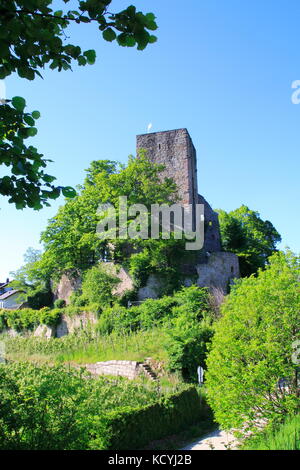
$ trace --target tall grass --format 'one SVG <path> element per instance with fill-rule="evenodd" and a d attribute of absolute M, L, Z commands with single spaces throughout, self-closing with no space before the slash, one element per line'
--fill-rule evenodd
<path fill-rule="evenodd" d="M 276 429 L 273 430 L 263 431 L 259 434 L 248 440 L 243 448 L 245 450 L 300 450 L 300 414 L 289 417 L 285 422 Z"/>
<path fill-rule="evenodd" d="M 148 357 L 161 361 L 166 361 L 167 357 L 165 349 L 166 339 L 166 333 L 162 329 L 156 328 L 155 329 L 133 333 L 114 334 L 103 336 L 92 331 L 87 330 L 60 338 L 55 338 L 47 339 L 31 337 L 27 338 L 22 337 L 10 338 L 5 338 L 6 356 L 8 360 L 33 360 L 37 362 L 60 362 L 58 363 L 74 362 L 80 364 L 112 360 L 134 360 L 142 362 Z"/>

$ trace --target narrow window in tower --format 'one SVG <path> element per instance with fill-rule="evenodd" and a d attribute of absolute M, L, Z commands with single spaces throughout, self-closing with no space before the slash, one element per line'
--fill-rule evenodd
<path fill-rule="evenodd" d="M 159 150 L 161 150 L 161 144 L 158 145 Z"/>

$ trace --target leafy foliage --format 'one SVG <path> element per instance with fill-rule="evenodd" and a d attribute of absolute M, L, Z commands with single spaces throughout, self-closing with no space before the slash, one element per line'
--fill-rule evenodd
<path fill-rule="evenodd" d="M 237 282 L 221 309 L 223 316 L 216 325 L 216 331 L 208 358 L 207 386 L 209 402 L 215 413 L 216 419 L 224 429 L 238 428 L 247 423 L 250 427 L 263 418 L 273 421 L 287 414 L 293 414 L 299 407 L 299 384 L 297 378 L 298 371 L 293 359 L 293 342 L 300 339 L 300 291 L 299 286 L 300 258 L 289 252 L 281 252 L 272 256 L 265 270 L 260 270 L 257 277 L 252 276 Z M 284 385 L 279 385 L 279 380 L 284 381 Z"/>
<path fill-rule="evenodd" d="M 61 316 L 61 309 L 51 309 L 46 307 L 39 310 L 34 310 L 29 308 L 25 308 L 18 310 L 0 309 L 0 329 L 3 330 L 6 328 L 12 328 L 19 331 L 27 329 L 32 329 L 40 325 L 47 325 L 51 326 L 57 324 Z"/>
<path fill-rule="evenodd" d="M 103 311 L 98 322 L 97 329 L 101 334 L 106 334 L 127 332 L 127 333 L 141 329 L 147 330 L 159 327 L 165 331 L 167 340 L 165 345 L 167 356 L 168 368 L 172 371 L 180 372 L 185 380 L 196 382 L 198 365 L 205 367 L 205 360 L 207 352 L 207 346 L 210 342 L 213 335 L 213 314 L 210 307 L 208 290 L 192 286 L 187 288 L 183 288 L 172 296 L 165 296 L 158 300 L 148 299 L 139 306 L 127 308 L 116 305 Z"/>
<path fill-rule="evenodd" d="M 172 296 L 165 296 L 159 299 L 146 299 L 141 305 L 128 308 L 116 305 L 110 308 L 105 309 L 101 315 L 99 320 L 98 327 L 102 334 L 110 333 L 113 331 L 133 331 L 139 329 L 150 329 L 160 325 L 168 325 L 172 318 L 177 317 L 178 313 L 178 308 L 180 308 L 180 314 L 184 312 L 193 314 L 196 320 L 200 320 L 206 315 L 210 308 L 208 304 L 209 300 L 209 295 L 207 289 L 201 289 L 195 286 L 183 288 Z"/>
<path fill-rule="evenodd" d="M 24 255 L 25 264 L 15 272 L 10 273 L 14 279 L 10 284 L 13 288 L 21 290 L 23 292 L 24 300 L 30 308 L 39 309 L 46 306 L 48 307 L 52 305 L 53 299 L 53 295 L 51 289 L 51 284 L 50 275 L 44 273 L 40 270 L 41 250 L 36 250 L 30 247 Z"/>
<path fill-rule="evenodd" d="M 0 394 L 1 398 L 0 417 L 1 432 L 0 437 L 0 448 L 14 450 L 39 450 L 105 449 L 118 446 L 117 441 L 123 435 L 123 439 L 118 444 L 127 448 L 134 437 L 141 446 L 152 439 L 162 438 L 174 425 L 176 430 L 200 418 L 200 402 L 195 389 L 183 386 L 175 393 L 158 395 L 154 386 L 145 386 L 125 380 L 101 378 L 89 380 L 89 375 L 85 372 L 57 366 L 38 366 L 27 363 L 0 365 Z M 138 430 L 142 416 L 146 416 L 144 431 L 140 437 Z M 155 427 L 152 425 L 160 414 L 160 425 Z M 126 429 L 126 440 L 124 434 L 124 425 Z"/>
<path fill-rule="evenodd" d="M 166 348 L 168 355 L 168 366 L 170 370 L 180 372 L 185 380 L 191 382 L 196 382 L 197 378 L 197 368 L 200 366 L 205 368 L 205 363 L 208 347 L 213 336 L 212 319 L 204 318 L 199 321 L 192 312 L 187 312 L 184 306 L 176 308 L 176 315 L 171 321 L 170 327 L 167 331 L 168 337 Z"/>
<path fill-rule="evenodd" d="M 107 240 L 101 240 L 97 235 L 96 230 L 100 217 L 97 213 L 98 205 L 109 202 L 114 205 L 118 214 L 119 204 L 119 196 L 127 196 L 129 205 L 136 203 L 142 203 L 149 207 L 154 203 L 173 201 L 176 187 L 170 179 L 160 182 L 159 175 L 163 168 L 163 165 L 155 165 L 148 160 L 146 156 L 141 154 L 138 158 L 130 157 L 127 167 L 114 162 L 105 160 L 93 162 L 87 172 L 87 177 L 77 197 L 67 202 L 49 222 L 48 226 L 41 237 L 45 247 L 45 252 L 38 266 L 39 273 L 54 274 L 58 278 L 64 271 L 69 271 L 79 275 L 104 258 L 109 250 Z M 116 261 L 123 260 L 129 257 L 134 246 L 129 249 L 127 240 L 112 240 L 115 249 L 110 254 Z M 140 240 L 136 240 L 137 248 Z"/>
<path fill-rule="evenodd" d="M 300 450 L 300 415 L 298 414 L 293 416 L 289 416 L 284 422 L 278 425 L 270 427 L 255 435 L 246 440 L 243 450 Z"/>
<path fill-rule="evenodd" d="M 151 32 L 157 29 L 154 13 L 143 14 L 132 5 L 116 14 L 108 11 L 112 0 L 96 0 L 78 1 L 78 10 L 65 10 L 68 0 L 62 0 L 62 10 L 53 10 L 53 0 L 0 0 L 0 80 L 16 72 L 23 79 L 34 80 L 37 76 L 42 77 L 41 70 L 48 66 L 52 70 L 71 70 L 73 62 L 81 66 L 95 63 L 96 55 L 94 50 L 82 51 L 80 46 L 68 43 L 67 29 L 72 23 L 77 24 L 96 23 L 105 41 L 116 41 L 120 46 L 135 47 L 141 51 L 157 39 Z M 24 112 L 26 105 L 25 99 L 17 96 L 0 107 L 0 163 L 10 168 L 12 174 L 0 178 L 0 194 L 9 198 L 9 202 L 15 204 L 17 209 L 28 207 L 37 210 L 49 205 L 49 200 L 58 198 L 61 193 L 66 197 L 75 197 L 75 189 L 68 187 L 54 186 L 55 177 L 48 175 L 44 171 L 48 161 L 35 147 L 25 145 L 25 139 L 36 136 L 35 120 L 41 116 L 37 110 L 30 113 Z"/>
<path fill-rule="evenodd" d="M 82 294 L 81 298 L 85 301 L 87 305 L 93 303 L 97 304 L 103 308 L 111 304 L 115 298 L 113 292 L 114 288 L 119 284 L 120 280 L 107 271 L 103 269 L 100 265 L 93 267 L 86 272 L 82 285 Z"/>
<path fill-rule="evenodd" d="M 241 207 L 228 213 L 222 210 L 218 210 L 220 226 L 221 237 L 223 249 L 235 253 L 239 256 L 240 266 L 242 276 L 248 276 L 257 272 L 259 268 L 263 268 L 266 264 L 268 259 L 276 250 L 276 245 L 281 241 L 281 237 L 270 221 L 263 221 L 260 217 L 259 213 L 251 210 L 247 206 L 243 205 Z"/>
<path fill-rule="evenodd" d="M 123 450 L 142 447 L 156 439 L 158 435 L 162 438 L 181 431 L 190 425 L 199 422 L 201 418 L 201 411 L 199 395 L 194 387 L 190 387 L 173 395 L 164 397 L 160 402 L 144 406 L 136 409 L 124 408 L 112 412 L 107 416 L 108 420 L 108 437 L 107 448 L 112 449 Z"/>

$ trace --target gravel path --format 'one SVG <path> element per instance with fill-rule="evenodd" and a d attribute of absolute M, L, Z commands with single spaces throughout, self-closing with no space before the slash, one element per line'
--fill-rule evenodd
<path fill-rule="evenodd" d="M 183 450 L 225 450 L 227 449 L 236 450 L 238 442 L 234 436 L 230 433 L 224 432 L 226 431 L 216 430 L 198 441 L 195 442 L 184 448 Z"/>

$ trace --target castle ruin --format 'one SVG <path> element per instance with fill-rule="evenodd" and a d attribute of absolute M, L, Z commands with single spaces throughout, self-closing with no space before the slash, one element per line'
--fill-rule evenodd
<path fill-rule="evenodd" d="M 178 190 L 179 201 L 182 205 L 193 204 L 204 204 L 205 232 L 204 245 L 195 258 L 195 262 L 183 264 L 182 271 L 187 286 L 195 283 L 200 287 L 207 287 L 216 292 L 226 294 L 233 279 L 240 277 L 238 258 L 234 253 L 222 252 L 218 215 L 211 207 L 202 195 L 198 195 L 197 170 L 197 160 L 196 151 L 187 129 L 179 129 L 167 131 L 137 135 L 137 155 L 140 149 L 144 149 L 150 161 L 164 165 L 165 169 L 162 173 L 162 177 L 172 178 L 176 183 Z M 146 285 L 138 290 L 138 300 L 142 301 L 148 298 L 159 298 L 161 283 L 155 275 L 151 274 Z M 68 304 L 71 293 L 78 288 L 78 283 L 63 275 L 55 293 L 56 298 L 63 298 Z M 133 287 L 132 279 L 122 268 L 118 275 L 121 282 L 119 286 L 120 294 Z"/>
<path fill-rule="evenodd" d="M 197 169 L 197 157 L 196 150 L 187 129 L 180 129 L 160 132 L 143 134 L 137 136 L 137 155 L 140 149 L 145 149 L 148 158 L 154 163 L 160 164 L 164 165 L 165 169 L 162 173 L 162 178 L 168 177 L 173 179 L 177 186 L 179 201 L 182 205 L 191 204 L 194 208 L 197 203 L 204 205 L 205 230 L 204 245 L 198 258 L 196 265 L 191 267 L 190 272 L 194 269 L 198 276 L 198 285 L 219 289 L 226 293 L 228 286 L 233 279 L 240 276 L 238 259 L 235 254 L 222 252 L 218 215 L 211 207 L 202 195 L 198 194 Z"/>

